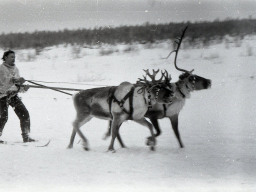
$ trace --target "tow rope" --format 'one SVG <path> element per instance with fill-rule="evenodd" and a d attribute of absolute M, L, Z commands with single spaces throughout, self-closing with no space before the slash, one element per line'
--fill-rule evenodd
<path fill-rule="evenodd" d="M 67 92 L 62 91 L 59 89 L 71 90 L 67 88 L 59 88 L 46 86 L 41 84 L 37 83 L 34 82 L 29 80 L 24 80 L 32 84 L 39 86 L 39 87 L 32 86 L 28 85 L 20 85 L 24 87 L 27 86 L 37 88 L 45 88 L 50 89 L 55 91 L 60 92 L 64 94 L 66 94 L 71 96 L 74 95 Z M 80 91 L 82 90 L 76 89 L 77 90 L 72 89 L 73 90 L 76 91 Z"/>

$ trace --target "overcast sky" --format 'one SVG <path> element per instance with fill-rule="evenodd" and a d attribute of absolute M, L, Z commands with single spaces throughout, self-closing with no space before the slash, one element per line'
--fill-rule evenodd
<path fill-rule="evenodd" d="M 146 22 L 155 23 L 162 23 L 188 21 L 194 22 L 195 21 L 210 20 L 230 18 L 247 18 L 250 16 L 256 19 L 256 0 L 0 0 L 0 33 L 19 32 L 31 32 L 37 30 L 54 30 L 88 28 L 92 28 L 102 26 L 110 26 L 131 25 L 142 24 Z"/>

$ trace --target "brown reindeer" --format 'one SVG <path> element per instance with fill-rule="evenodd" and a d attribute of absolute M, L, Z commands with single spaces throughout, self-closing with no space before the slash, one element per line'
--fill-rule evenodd
<path fill-rule="evenodd" d="M 189 71 L 182 69 L 177 66 L 177 58 L 179 49 L 183 38 L 186 31 L 187 27 L 183 30 L 181 37 L 177 39 L 176 44 L 177 44 L 177 48 L 169 54 L 167 58 L 169 57 L 171 53 L 175 52 L 175 57 L 174 62 L 175 68 L 183 73 L 179 76 L 179 80 L 175 83 L 170 83 L 172 88 L 174 92 L 174 97 L 171 103 L 167 104 L 163 104 L 157 103 L 150 108 L 145 115 L 145 117 L 148 117 L 154 126 L 156 132 L 155 137 L 159 136 L 162 133 L 159 127 L 158 120 L 166 117 L 169 118 L 172 125 L 173 130 L 181 148 L 185 147 L 184 146 L 181 140 L 179 131 L 178 126 L 178 120 L 179 114 L 185 104 L 185 100 L 190 97 L 191 91 L 207 89 L 211 87 L 211 80 L 192 74 L 193 70 Z M 111 127 L 109 126 L 108 132 L 104 135 L 106 139 L 110 135 Z M 111 122 L 108 124 L 111 125 Z M 151 139 L 149 136 L 149 140 Z"/>
<path fill-rule="evenodd" d="M 178 126 L 178 119 L 180 111 L 181 111 L 185 104 L 185 99 L 190 98 L 190 94 L 192 91 L 199 90 L 207 89 L 211 87 L 211 80 L 192 74 L 194 70 L 188 71 L 184 69 L 179 68 L 177 65 L 177 58 L 179 49 L 183 38 L 187 29 L 187 26 L 183 31 L 181 37 L 176 39 L 177 48 L 169 54 L 167 58 L 171 55 L 170 54 L 174 52 L 175 54 L 174 64 L 176 69 L 182 72 L 184 72 L 179 76 L 179 80 L 173 85 L 172 86 L 174 90 L 175 96 L 171 104 L 164 104 L 162 105 L 157 103 L 149 110 L 147 112 L 145 116 L 148 117 L 154 126 L 156 130 L 156 132 L 155 137 L 159 136 L 161 132 L 160 127 L 159 129 L 158 119 L 163 119 L 161 118 L 167 117 L 169 118 L 176 137 L 178 141 L 181 148 L 185 147 L 184 146 L 181 140 L 179 131 Z"/>
<path fill-rule="evenodd" d="M 149 128 L 151 135 L 148 144 L 154 151 L 155 141 L 152 124 L 147 121 L 144 117 L 149 107 L 158 103 L 165 104 L 170 103 L 173 97 L 173 93 L 169 81 L 168 74 L 162 72 L 162 77 L 158 80 L 154 79 L 159 71 L 153 71 L 152 76 L 147 69 L 144 79 L 139 79 L 138 83 L 134 85 L 128 82 L 124 82 L 116 87 L 107 87 L 90 89 L 81 91 L 73 96 L 74 105 L 77 113 L 76 119 L 73 123 L 73 130 L 68 148 L 72 148 L 76 132 L 82 138 L 84 150 L 88 150 L 88 142 L 86 138 L 81 132 L 80 127 L 95 117 L 102 119 L 112 120 L 111 131 L 112 129 L 112 138 L 108 150 L 110 151 L 114 151 L 114 143 L 116 136 L 123 148 L 124 146 L 118 131 L 122 123 L 127 120 L 133 120 L 138 123 Z M 147 76 L 151 77 L 151 81 L 147 80 Z M 164 77 L 166 81 L 162 81 Z"/>

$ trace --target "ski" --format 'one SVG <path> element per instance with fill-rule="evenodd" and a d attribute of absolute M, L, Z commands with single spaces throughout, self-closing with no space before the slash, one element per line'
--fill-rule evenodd
<path fill-rule="evenodd" d="M 37 147 L 46 147 L 50 144 L 51 140 L 50 141 L 49 139 L 47 143 L 40 145 L 35 146 Z"/>
<path fill-rule="evenodd" d="M 26 142 L 26 143 L 19 141 L 21 142 L 13 142 L 1 141 L 0 144 L 11 145 L 16 145 L 23 146 L 27 147 L 27 146 L 42 147 L 46 147 L 50 144 L 51 140 L 46 141 L 48 142 L 37 144 L 41 141 L 37 140 L 33 142 Z"/>

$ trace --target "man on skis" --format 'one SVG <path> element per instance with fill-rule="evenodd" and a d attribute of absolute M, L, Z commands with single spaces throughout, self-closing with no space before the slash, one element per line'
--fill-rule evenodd
<path fill-rule="evenodd" d="M 0 67 L 0 137 L 1 137 L 4 127 L 8 119 L 8 110 L 9 104 L 13 108 L 20 121 L 21 133 L 24 142 L 32 142 L 36 141 L 29 136 L 30 130 L 30 118 L 29 113 L 21 100 L 18 96 L 18 92 L 24 92 L 28 90 L 28 87 L 20 87 L 25 81 L 25 79 L 19 75 L 19 71 L 15 64 L 15 52 L 11 50 L 4 52 L 2 59 L 4 63 Z M 4 143 L 1 139 L 0 143 Z"/>

